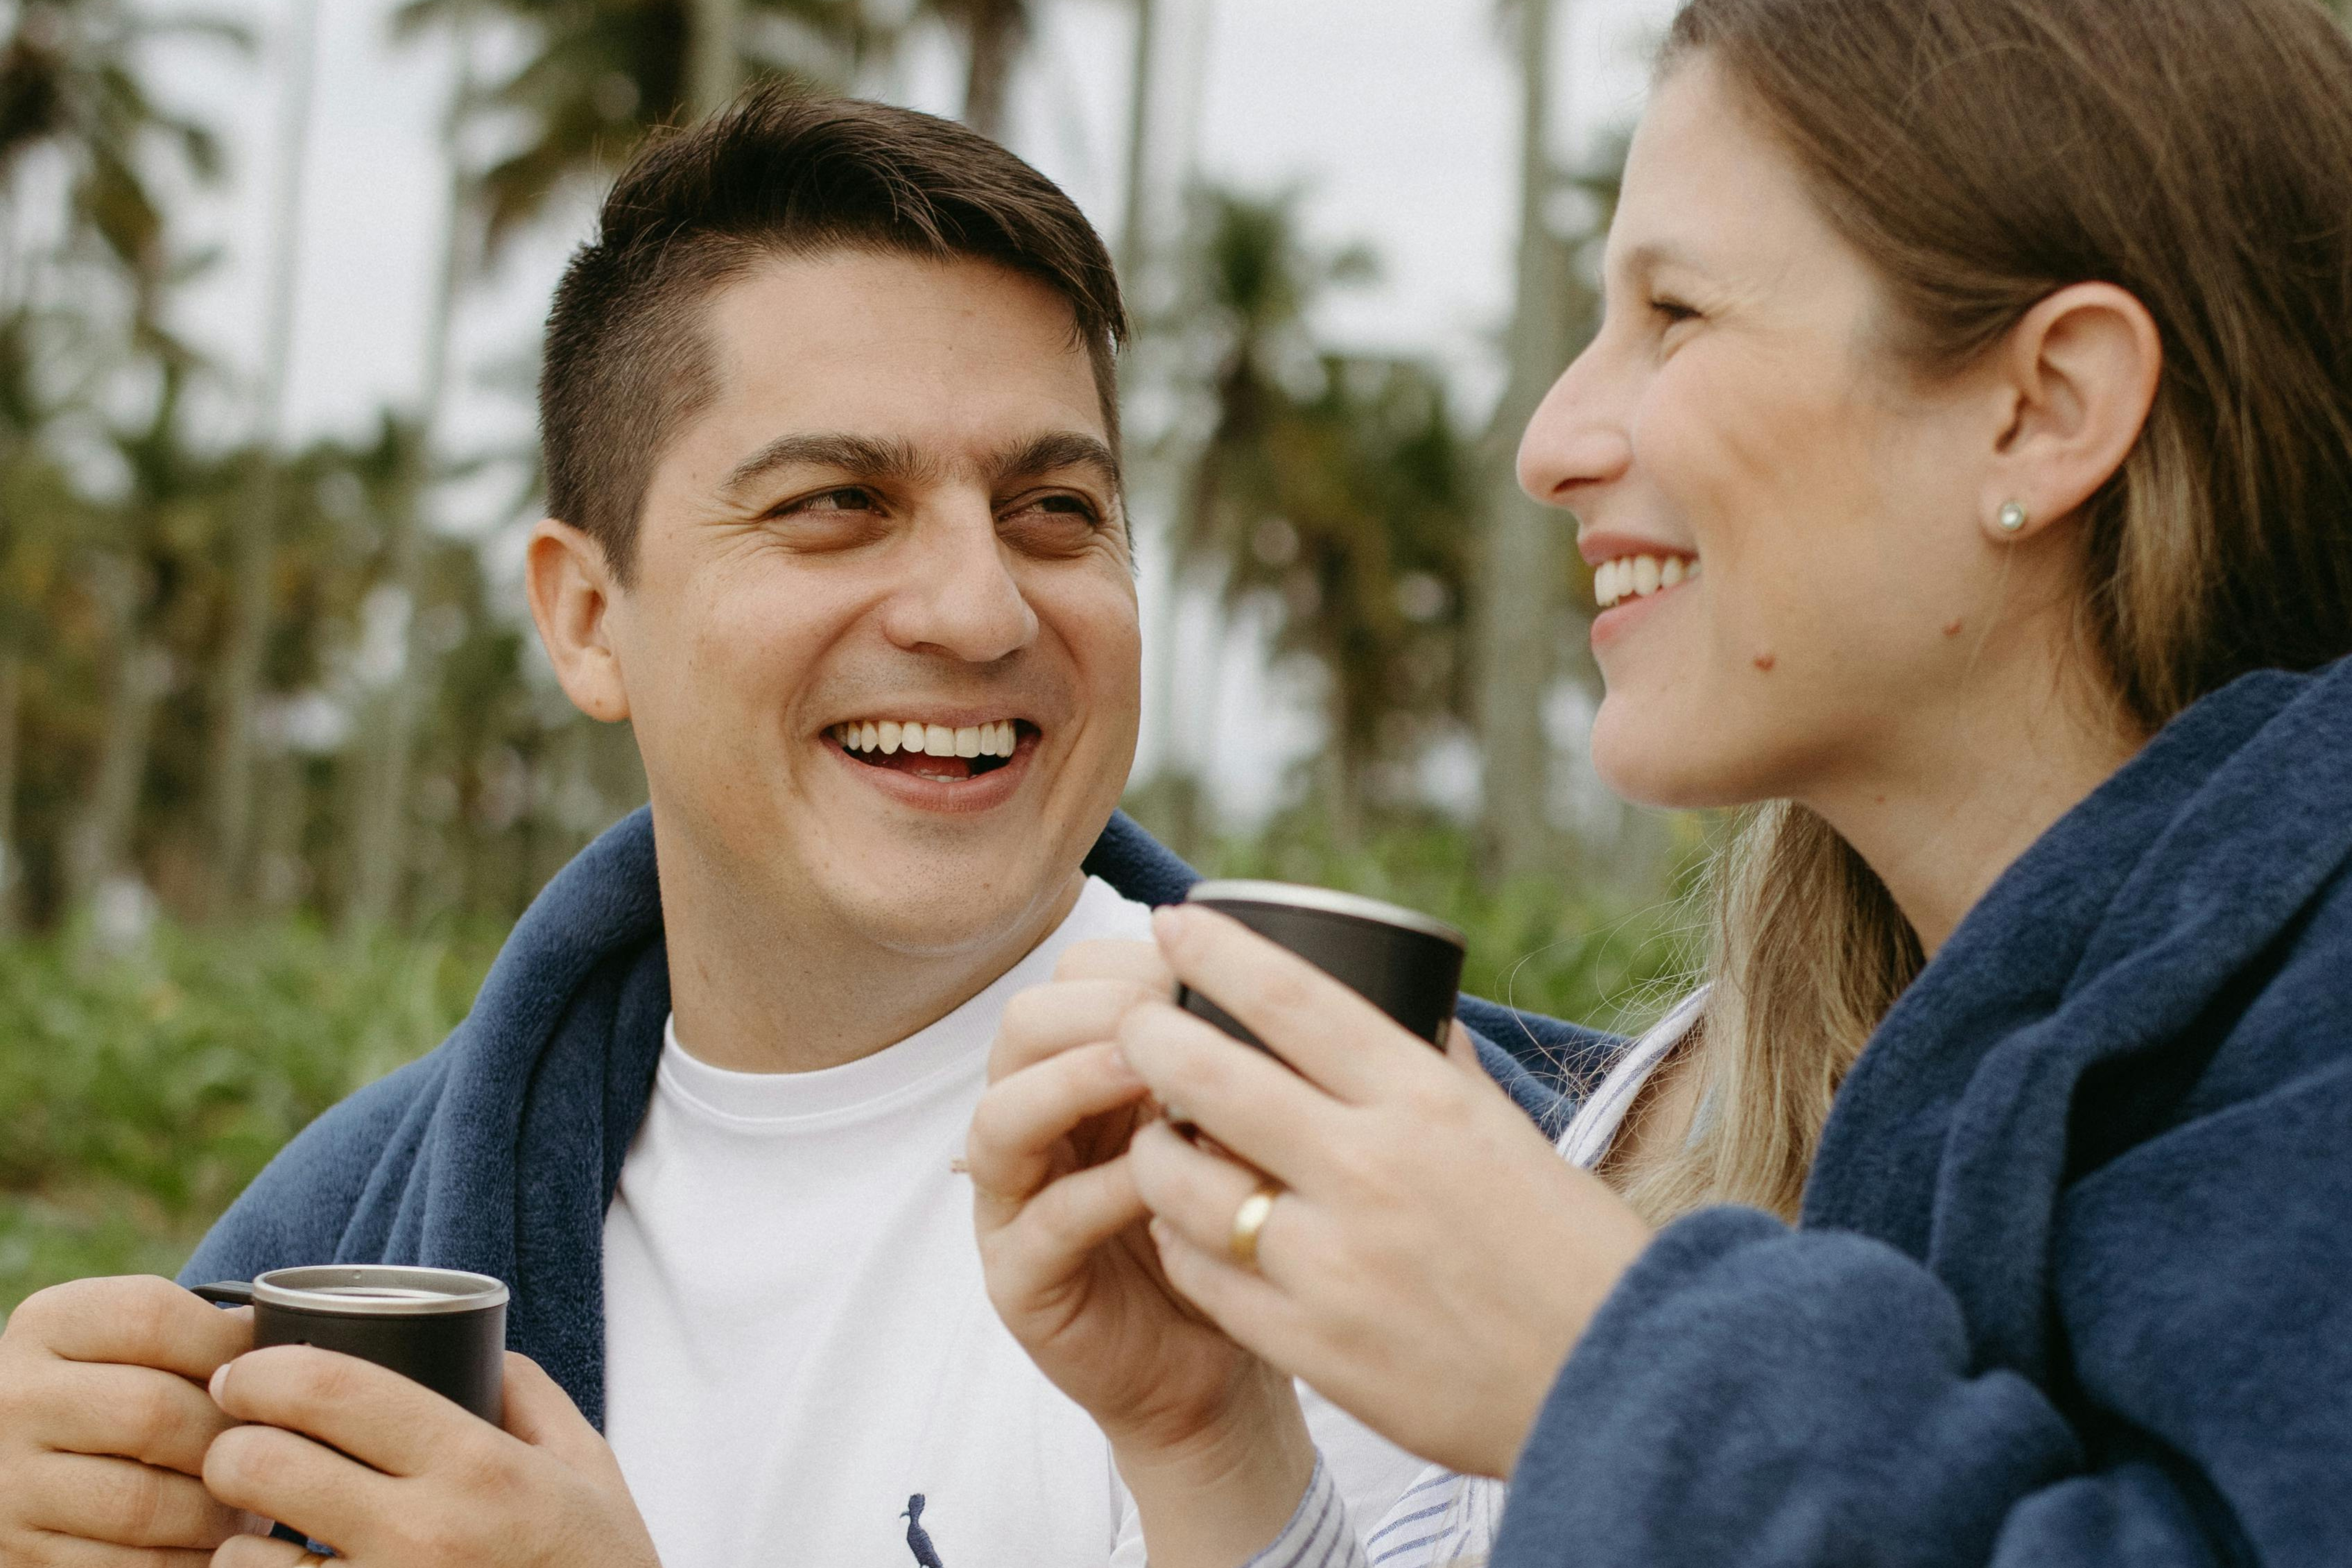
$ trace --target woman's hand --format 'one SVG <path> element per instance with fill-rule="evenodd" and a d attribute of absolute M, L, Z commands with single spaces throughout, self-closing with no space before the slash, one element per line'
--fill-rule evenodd
<path fill-rule="evenodd" d="M 991 1085 L 976 1111 L 967 1146 L 981 1254 L 992 1303 L 1042 1371 L 1100 1425 L 1139 1508 L 1155 1568 L 1242 1562 L 1273 1539 L 1290 1517 L 1312 1476 L 1315 1452 L 1290 1383 L 1183 1303 L 1162 1273 L 1128 1155 L 1130 1137 L 1158 1109 L 1113 1042 L 1133 1009 L 1167 1002 L 1173 982 L 1150 943 L 1095 943 L 1074 947 L 1059 963 L 1055 982 L 1016 996 L 1007 1006 L 990 1061 Z"/>
<path fill-rule="evenodd" d="M 1402 1446 L 1462 1471 L 1507 1478 L 1554 1378 L 1594 1312 L 1650 1239 L 1648 1228 L 1598 1179 L 1570 1166 L 1481 1070 L 1463 1031 L 1444 1056 L 1401 1029 L 1356 992 L 1223 915 L 1181 905 L 1157 915 L 1159 946 L 1172 972 L 1247 1027 L 1294 1071 L 1161 1000 L 1123 1008 L 1117 1037 L 1127 1062 L 1161 1103 L 1177 1103 L 1235 1160 L 1192 1142 L 1161 1121 L 1138 1130 L 1129 1159 L 1167 1279 L 1233 1338 L 1300 1378 Z M 1255 1268 L 1242 1267 L 1228 1251 L 1234 1218 L 1265 1173 L 1284 1186 L 1258 1235 Z"/>

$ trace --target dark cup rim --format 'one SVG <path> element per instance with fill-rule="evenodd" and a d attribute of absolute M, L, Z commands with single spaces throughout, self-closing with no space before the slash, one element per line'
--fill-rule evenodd
<path fill-rule="evenodd" d="M 451 1270 L 391 1265 L 326 1265 L 275 1270 L 255 1277 L 252 1289 L 254 1303 L 284 1310 L 353 1318 L 377 1318 L 450 1315 L 503 1306 L 510 1299 L 507 1285 L 491 1276 Z M 352 1293 L 373 1291 L 403 1293 L 377 1295 Z"/>
<path fill-rule="evenodd" d="M 1402 928 L 1445 942 L 1467 953 L 1468 937 L 1454 925 L 1409 908 L 1362 895 L 1324 888 L 1260 880 L 1227 879 L 1198 882 L 1186 895 L 1186 903 L 1233 903 L 1305 909 Z"/>

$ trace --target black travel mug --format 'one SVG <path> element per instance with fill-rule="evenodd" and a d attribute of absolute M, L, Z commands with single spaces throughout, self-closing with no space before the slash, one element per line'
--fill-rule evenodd
<path fill-rule="evenodd" d="M 1185 901 L 1214 908 L 1311 963 L 1360 993 L 1409 1032 L 1443 1051 L 1454 1010 L 1466 949 L 1466 937 L 1453 925 L 1405 908 L 1363 896 L 1318 888 L 1258 881 L 1211 881 L 1195 884 Z M 1265 1049 L 1263 1042 L 1208 998 L 1180 984 L 1176 1003 L 1246 1043 Z"/>
<path fill-rule="evenodd" d="M 495 1426 L 502 1423 L 502 1383 L 508 1288 L 489 1276 L 448 1270 L 384 1265 L 333 1265 L 276 1270 L 253 1280 L 196 1286 L 195 1293 L 211 1301 L 255 1308 L 255 1348 L 299 1343 L 352 1355 L 403 1374 Z"/>

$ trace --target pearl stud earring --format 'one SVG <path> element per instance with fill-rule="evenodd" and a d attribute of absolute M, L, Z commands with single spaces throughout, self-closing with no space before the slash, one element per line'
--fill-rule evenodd
<path fill-rule="evenodd" d="M 2027 510 L 2021 503 L 2011 502 L 2002 506 L 1998 517 L 1998 526 L 2006 534 L 2014 535 L 2023 531 L 2029 519 Z"/>

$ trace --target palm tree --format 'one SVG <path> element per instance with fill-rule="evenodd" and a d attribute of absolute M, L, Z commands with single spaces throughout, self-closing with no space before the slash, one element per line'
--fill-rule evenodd
<path fill-rule="evenodd" d="M 278 131 L 259 392 L 257 446 L 232 533 L 234 554 L 227 637 L 216 667 L 212 753 L 207 786 L 210 847 L 205 903 L 212 915 L 225 913 L 243 893 L 254 811 L 255 727 L 268 644 L 278 503 L 277 486 L 291 353 L 296 272 L 301 226 L 301 194 L 315 78 L 318 0 L 293 0 L 287 41 L 287 70 Z"/>
<path fill-rule="evenodd" d="M 13 204 L 19 169 L 43 153 L 61 159 L 67 171 L 66 225 L 59 249 L 43 256 L 8 255 L 9 317 L 16 330 L 37 336 L 43 322 L 42 296 L 65 277 L 98 272 L 120 283 L 128 294 L 127 339 L 132 362 L 162 374 L 157 431 L 170 432 L 194 357 L 162 327 L 163 296 L 174 273 L 163 210 L 151 181 L 160 157 L 204 183 L 220 173 L 219 144 L 207 127 L 162 109 L 132 67 L 142 48 L 164 36 L 194 34 L 241 45 L 242 32 L 212 21 L 157 21 L 121 0 L 28 0 L 0 54 L 0 189 Z M 129 548 L 97 552 L 88 580 L 114 634 L 109 720 L 68 862 L 68 883 L 86 895 L 121 857 L 144 770 L 146 729 L 159 662 L 144 624 L 152 573 L 138 547 L 140 516 L 124 514 Z M 19 417 L 7 434 L 12 469 L 58 410 L 12 394 Z M 0 720 L 9 725 L 7 796 L 16 789 L 17 667 L 12 649 L 0 657 L 11 678 L 0 681 Z M 148 448 L 128 439 L 118 444 L 138 481 L 160 472 L 140 465 Z M 84 321 L 92 316 L 84 287 L 67 288 Z M 153 497 L 134 483 L 132 507 Z"/>
<path fill-rule="evenodd" d="M 152 319 L 153 297 L 163 282 L 167 266 L 163 213 L 150 183 L 149 166 L 156 152 L 173 156 L 200 182 L 215 179 L 221 170 L 220 143 L 208 127 L 163 109 L 131 66 L 141 49 L 163 37 L 195 34 L 242 45 L 243 32 L 213 21 L 152 20 L 121 0 L 29 0 L 18 9 L 16 30 L 0 49 L 0 188 L 12 187 L 19 166 L 38 150 L 61 153 L 68 164 L 69 246 L 89 239 L 134 284 L 141 315 Z"/>
<path fill-rule="evenodd" d="M 1311 658 L 1323 675 L 1326 729 L 1322 791 L 1343 842 L 1359 837 L 1376 765 L 1410 748 L 1420 722 L 1459 707 L 1457 640 L 1465 560 L 1465 470 L 1438 376 L 1415 361 L 1321 353 L 1311 340 L 1309 312 L 1328 289 L 1368 277 L 1373 263 L 1363 250 L 1316 251 L 1299 235 L 1296 190 L 1261 198 L 1207 189 L 1194 195 L 1185 315 L 1197 323 L 1196 361 L 1211 391 L 1213 421 L 1192 466 L 1176 544 L 1191 576 L 1210 578 L 1227 607 L 1259 601 L 1275 609 L 1275 653 Z"/>
<path fill-rule="evenodd" d="M 1033 28 L 1032 0 L 931 0 L 930 9 L 961 37 L 967 49 L 967 68 L 961 120 L 982 135 L 1002 140 L 1012 75 Z"/>
<path fill-rule="evenodd" d="M 186 393 L 200 371 L 194 354 L 165 341 L 151 348 L 160 383 L 148 416 L 110 431 L 109 439 L 130 479 L 126 495 L 108 511 L 102 530 L 83 540 L 83 590 L 103 619 L 104 715 L 91 780 L 68 837 L 64 874 L 69 906 L 85 907 L 102 884 L 128 869 L 150 766 L 159 702 L 204 651 L 205 629 L 215 619 L 208 579 L 225 515 L 237 491 L 241 456 L 200 454 L 187 437 Z"/>
<path fill-rule="evenodd" d="M 452 27 L 469 6 L 520 26 L 529 40 L 525 59 L 509 76 L 488 87 L 472 111 L 521 122 L 520 144 L 479 175 L 483 244 L 491 252 L 574 183 L 604 173 L 650 130 L 707 111 L 743 72 L 779 73 L 826 84 L 845 81 L 865 56 L 887 45 L 895 34 L 873 21 L 863 0 L 407 0 L 395 23 L 404 37 Z"/>
<path fill-rule="evenodd" d="M 1321 675 L 1325 733 L 1317 789 L 1342 847 L 1361 842 L 1369 809 L 1379 793 L 1401 802 L 1410 792 L 1409 768 L 1433 726 L 1459 714 L 1462 685 L 1457 646 L 1469 547 L 1467 469 L 1440 376 L 1423 362 L 1391 358 L 1325 355 L 1318 393 L 1283 407 L 1269 434 L 1274 510 L 1257 525 L 1250 552 L 1234 563 L 1234 590 L 1268 591 L 1281 608 L 1273 651 L 1311 660 Z"/>

